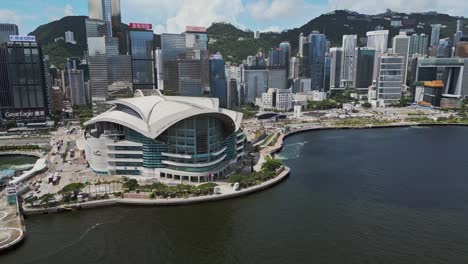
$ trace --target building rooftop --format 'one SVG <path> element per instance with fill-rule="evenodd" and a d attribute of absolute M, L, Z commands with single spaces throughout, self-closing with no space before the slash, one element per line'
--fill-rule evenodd
<path fill-rule="evenodd" d="M 211 114 L 218 115 L 224 120 L 230 123 L 236 132 L 240 128 L 242 117 L 241 113 L 225 109 L 219 107 L 219 100 L 216 98 L 194 97 L 153 95 L 126 99 L 120 99 L 109 103 L 115 105 L 112 109 L 102 114 L 97 116 L 85 123 L 86 126 L 95 124 L 101 122 L 109 122 L 122 125 L 132 129 L 150 138 L 156 138 L 167 129 L 178 122 L 184 119 L 203 114 Z"/>

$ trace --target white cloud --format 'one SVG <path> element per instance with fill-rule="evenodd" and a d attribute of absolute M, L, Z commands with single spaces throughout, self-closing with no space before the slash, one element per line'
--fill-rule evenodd
<path fill-rule="evenodd" d="M 166 27 L 164 25 L 160 24 L 159 24 L 155 26 L 154 25 L 153 30 L 155 34 L 160 34 L 168 32 L 166 31 Z"/>
<path fill-rule="evenodd" d="M 20 24 L 21 20 L 20 16 L 15 13 L 14 11 L 7 9 L 0 9 L 0 14 L 1 22 L 6 23 Z"/>
<path fill-rule="evenodd" d="M 153 24 L 157 24 L 158 30 L 162 30 L 164 26 L 165 32 L 177 33 L 184 32 L 186 25 L 203 26 L 209 26 L 214 22 L 222 21 L 232 23 L 236 25 L 240 25 L 238 18 L 243 11 L 244 7 L 241 0 L 151 0 L 134 0 L 132 1 L 122 1 L 123 16 L 132 20 L 138 17 L 153 17 L 156 19 L 149 19 Z M 140 22 L 138 21 L 126 21 L 129 22 Z"/>
<path fill-rule="evenodd" d="M 298 10 L 304 6 L 305 2 L 302 0 L 260 0 L 253 2 L 246 5 L 247 9 L 249 13 L 255 20 L 260 21 L 267 21 L 277 19 L 283 17 L 287 17 L 296 16 Z"/>
<path fill-rule="evenodd" d="M 272 26 L 264 29 L 258 30 L 261 32 L 280 32 L 282 31 L 280 27 L 276 26 Z"/>
<path fill-rule="evenodd" d="M 73 8 L 70 4 L 67 4 L 64 9 L 64 15 L 67 16 L 72 16 L 74 15 Z"/>

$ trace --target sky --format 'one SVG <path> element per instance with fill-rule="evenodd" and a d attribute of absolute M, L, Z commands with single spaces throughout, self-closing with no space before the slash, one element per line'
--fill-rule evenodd
<path fill-rule="evenodd" d="M 453 15 L 462 16 L 468 14 L 468 6 L 464 0 L 328 0 L 121 0 L 122 18 L 123 23 L 137 22 L 144 23 L 152 23 L 156 33 L 179 33 L 184 31 L 186 25 L 201 26 L 209 26 L 213 22 L 228 22 L 244 29 L 267 31 L 279 31 L 301 26 L 321 14 L 338 9 L 347 9 L 369 14 L 383 13 L 387 7 L 395 11 L 410 12 L 436 11 Z M 27 34 L 43 24 L 71 15 L 88 15 L 88 0 L 0 0 L 0 23 L 14 23 L 19 25 L 20 34 Z"/>

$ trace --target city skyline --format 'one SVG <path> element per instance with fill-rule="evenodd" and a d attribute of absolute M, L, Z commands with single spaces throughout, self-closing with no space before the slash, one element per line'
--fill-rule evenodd
<path fill-rule="evenodd" d="M 203 2 L 204 0 L 195 2 L 183 0 L 170 1 L 164 0 L 151 1 L 147 0 L 138 0 L 132 1 L 122 0 L 122 19 L 123 23 L 136 22 L 153 23 L 155 33 L 182 33 L 187 25 L 209 26 L 212 22 L 228 22 L 245 29 L 264 31 L 280 31 L 300 26 L 321 14 L 340 9 L 347 9 L 368 14 L 375 14 L 385 12 L 386 8 L 401 12 L 415 12 L 436 11 L 456 16 L 465 15 L 468 10 L 461 2 L 449 0 L 443 2 L 439 0 L 425 1 L 413 1 L 402 6 L 400 1 L 382 1 L 378 6 L 368 1 L 361 1 L 357 2 L 345 0 L 290 0 L 286 1 L 272 0 L 240 0 L 230 1 L 220 0 Z M 78 15 L 88 15 L 88 1 L 54 0 L 35 0 L 36 5 L 32 5 L 28 2 L 23 0 L 5 3 L 9 0 L 1 0 L 0 4 L 4 3 L 0 9 L 0 23 L 17 23 L 21 34 L 28 34 L 39 26 L 61 18 L 65 16 Z M 193 16 L 194 13 L 203 13 L 203 16 Z"/>

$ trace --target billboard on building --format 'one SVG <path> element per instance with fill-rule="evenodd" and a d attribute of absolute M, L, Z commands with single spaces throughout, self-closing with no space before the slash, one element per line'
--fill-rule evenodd
<path fill-rule="evenodd" d="M 186 32 L 193 32 L 206 33 L 207 29 L 206 27 L 194 26 L 186 26 Z"/>
<path fill-rule="evenodd" d="M 35 36 L 31 36 L 15 35 L 9 35 L 9 41 L 16 42 L 36 42 L 36 40 Z"/>
<path fill-rule="evenodd" d="M 144 23 L 130 23 L 129 25 L 130 29 L 139 29 L 152 30 L 152 24 Z"/>

